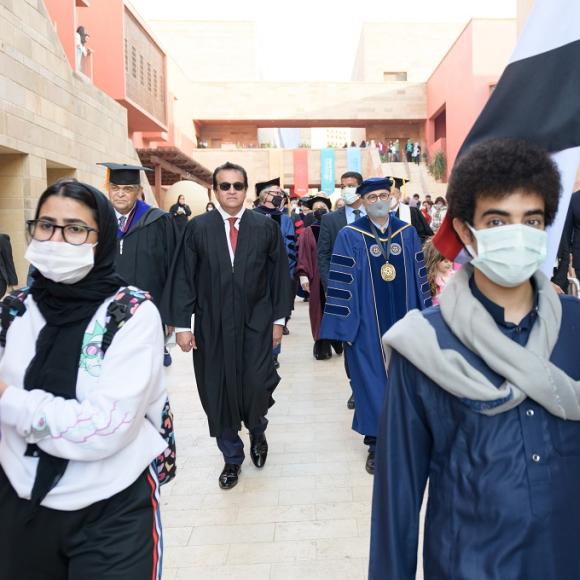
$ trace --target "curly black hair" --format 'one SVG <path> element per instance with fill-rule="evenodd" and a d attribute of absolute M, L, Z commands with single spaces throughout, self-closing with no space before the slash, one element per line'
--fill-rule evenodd
<path fill-rule="evenodd" d="M 486 197 L 505 198 L 518 189 L 540 195 L 545 200 L 545 225 L 550 225 L 556 216 L 561 188 L 560 175 L 557 167 L 545 150 L 528 142 L 512 139 L 495 139 L 473 146 L 455 165 L 450 176 L 447 194 L 448 211 L 451 218 L 457 218 L 468 223 L 473 223 L 477 199 Z"/>

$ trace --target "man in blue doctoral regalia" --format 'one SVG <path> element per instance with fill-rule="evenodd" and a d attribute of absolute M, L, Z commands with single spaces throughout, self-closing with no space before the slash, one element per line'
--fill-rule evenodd
<path fill-rule="evenodd" d="M 369 446 L 366 468 L 369 473 L 374 473 L 375 447 L 379 415 L 387 385 L 387 377 L 381 339 L 382 335 L 411 309 L 421 309 L 431 305 L 431 296 L 419 238 L 414 228 L 389 214 L 392 202 L 390 193 L 391 183 L 389 179 L 376 177 L 365 180 L 357 188 L 367 215 L 345 227 L 338 234 L 331 258 L 326 301 L 320 338 L 346 342 L 345 354 L 356 403 L 352 429 L 365 436 L 365 444 Z"/>
<path fill-rule="evenodd" d="M 547 278 L 538 270 L 547 257 L 547 226 L 552 224 L 557 212 L 560 184 L 558 170 L 545 151 L 522 141 L 496 140 L 473 146 L 456 164 L 450 178 L 447 195 L 452 226 L 472 258 L 448 283 L 440 297 L 440 305 L 423 313 L 411 312 L 384 336 L 386 354 L 390 357 L 389 382 L 379 429 L 373 503 L 369 580 L 412 580 L 416 574 L 419 516 L 427 479 L 429 488 L 423 559 L 425 580 L 575 580 L 580 578 L 580 552 L 577 539 L 580 522 L 580 358 L 578 354 L 580 300 L 567 296 L 559 297 Z"/>

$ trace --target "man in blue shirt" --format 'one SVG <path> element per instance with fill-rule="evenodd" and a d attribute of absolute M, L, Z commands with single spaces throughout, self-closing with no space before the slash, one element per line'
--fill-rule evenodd
<path fill-rule="evenodd" d="M 498 140 L 474 146 L 454 167 L 447 194 L 454 229 L 473 259 L 449 281 L 441 297 L 440 306 L 421 313 L 412 311 L 383 337 L 389 365 L 389 382 L 379 428 L 373 505 L 369 579 L 374 580 L 412 580 L 416 573 L 419 515 L 427 479 L 430 483 L 424 538 L 424 580 L 561 580 L 580 579 L 580 551 L 576 542 L 580 516 L 580 358 L 577 354 L 577 334 L 580 323 L 580 300 L 557 295 L 547 278 L 538 271 L 546 257 L 547 237 L 545 228 L 552 223 L 557 211 L 560 183 L 557 169 L 544 150 L 520 141 Z"/>

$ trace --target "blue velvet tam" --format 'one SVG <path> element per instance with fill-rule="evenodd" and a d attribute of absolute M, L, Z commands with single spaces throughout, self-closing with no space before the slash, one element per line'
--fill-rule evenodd
<path fill-rule="evenodd" d="M 390 179 L 382 177 L 374 177 L 364 180 L 357 188 L 356 193 L 363 196 L 374 191 L 382 190 L 386 190 L 391 191 L 391 186 L 392 184 Z"/>

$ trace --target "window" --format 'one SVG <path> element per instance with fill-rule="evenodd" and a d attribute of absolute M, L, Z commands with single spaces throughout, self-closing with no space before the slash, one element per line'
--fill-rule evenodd
<path fill-rule="evenodd" d="M 446 110 L 445 108 L 439 113 L 437 115 L 434 119 L 434 138 L 437 142 L 439 139 L 446 138 Z"/>
<path fill-rule="evenodd" d="M 137 54 L 136 49 L 133 45 L 131 48 L 132 75 L 136 80 L 137 78 Z"/>
<path fill-rule="evenodd" d="M 400 81 L 407 81 L 407 72 L 405 71 L 401 71 L 399 72 L 384 72 L 383 75 L 383 79 L 385 82 Z"/>
<path fill-rule="evenodd" d="M 143 55 L 141 55 L 139 56 L 140 64 L 140 82 L 143 87 L 145 83 L 144 72 L 144 60 Z"/>
<path fill-rule="evenodd" d="M 151 65 L 148 61 L 147 66 L 147 89 L 151 94 L 152 92 L 152 80 Z"/>

